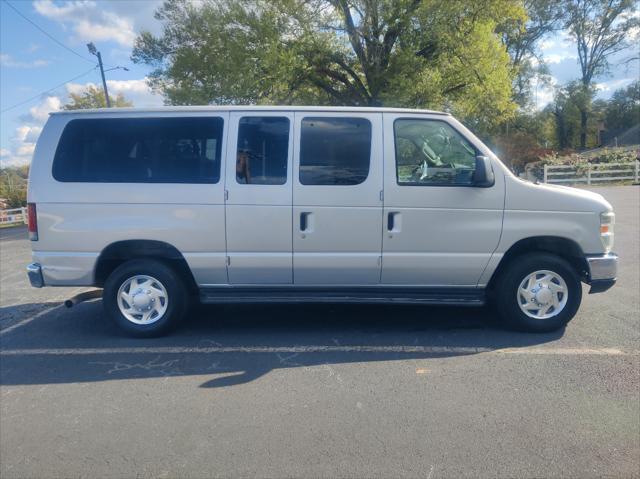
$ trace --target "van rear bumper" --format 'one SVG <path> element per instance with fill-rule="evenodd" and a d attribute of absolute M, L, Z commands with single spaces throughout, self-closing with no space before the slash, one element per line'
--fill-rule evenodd
<path fill-rule="evenodd" d="M 94 282 L 94 273 L 96 261 L 98 257 L 98 253 L 77 252 L 65 252 L 33 251 L 32 256 L 33 264 L 39 265 L 44 286 L 92 286 Z"/>
<path fill-rule="evenodd" d="M 618 266 L 618 255 L 611 253 L 601 255 L 587 256 L 586 260 L 589 267 L 589 279 L 588 283 L 591 285 L 590 294 L 603 292 L 611 288 L 616 282 Z"/>
<path fill-rule="evenodd" d="M 40 264 L 36 263 L 31 263 L 26 267 L 28 277 L 30 282 L 31 286 L 37 288 L 42 288 L 44 285 L 44 281 Z"/>

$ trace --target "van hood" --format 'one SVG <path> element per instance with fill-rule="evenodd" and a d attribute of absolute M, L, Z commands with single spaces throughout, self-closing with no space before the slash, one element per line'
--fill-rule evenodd
<path fill-rule="evenodd" d="M 571 211 L 599 213 L 612 210 L 611 204 L 600 194 L 580 188 L 546 184 L 535 184 L 512 176 L 513 183 L 507 189 L 507 208 L 520 209 L 531 209 L 541 211 Z"/>

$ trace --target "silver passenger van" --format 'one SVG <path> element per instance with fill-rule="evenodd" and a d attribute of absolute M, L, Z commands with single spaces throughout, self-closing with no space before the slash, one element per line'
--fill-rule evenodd
<path fill-rule="evenodd" d="M 434 111 L 374 108 L 300 107 L 169 107 L 157 109 L 109 109 L 52 113 L 37 143 L 30 174 L 28 198 L 33 261 L 27 269 L 32 286 L 95 286 L 103 288 L 103 303 L 107 314 L 129 333 L 141 336 L 159 335 L 179 322 L 194 297 L 205 303 L 240 302 L 392 302 L 478 306 L 491 300 L 508 326 L 530 331 L 549 331 L 563 326 L 576 314 L 582 295 L 581 281 L 591 284 L 591 292 L 605 291 L 615 283 L 618 257 L 612 253 L 614 217 L 611 206 L 601 195 L 581 190 L 526 182 L 515 177 L 481 141 L 451 115 Z"/>

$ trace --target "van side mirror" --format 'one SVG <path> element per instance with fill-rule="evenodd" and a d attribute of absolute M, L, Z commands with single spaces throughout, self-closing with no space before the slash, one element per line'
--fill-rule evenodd
<path fill-rule="evenodd" d="M 484 187 L 484 188 L 493 186 L 495 183 L 495 175 L 492 167 L 490 158 L 483 156 L 477 156 L 475 160 L 475 171 L 473 177 L 473 186 L 480 187 Z"/>

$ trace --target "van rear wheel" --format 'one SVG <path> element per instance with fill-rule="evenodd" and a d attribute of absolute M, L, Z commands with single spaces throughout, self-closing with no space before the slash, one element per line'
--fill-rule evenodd
<path fill-rule="evenodd" d="M 580 280 L 571 265 L 561 257 L 548 253 L 541 252 L 520 256 L 507 265 L 496 282 L 494 291 L 495 305 L 504 323 L 512 329 L 530 332 L 550 332 L 564 327 L 576 314 L 582 299 L 582 289 Z"/>
<path fill-rule="evenodd" d="M 160 335 L 165 333 L 177 324 L 184 317 L 188 303 L 187 291 L 183 282 L 178 274 L 168 266 L 160 261 L 148 259 L 129 260 L 116 268 L 107 279 L 104 286 L 103 303 L 107 315 L 122 329 L 129 334 L 138 337 L 151 337 Z"/>

